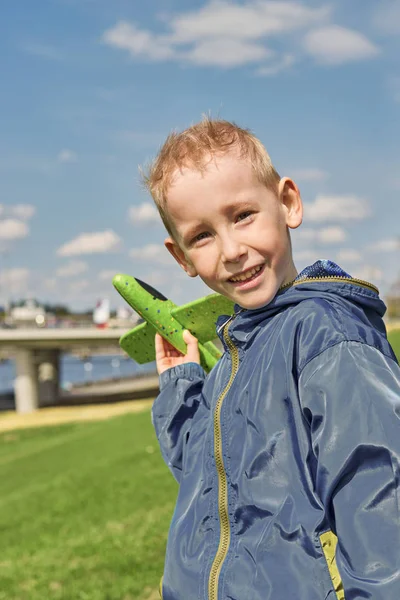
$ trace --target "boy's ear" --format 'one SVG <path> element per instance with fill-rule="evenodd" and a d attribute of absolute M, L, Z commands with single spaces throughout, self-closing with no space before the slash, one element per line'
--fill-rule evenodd
<path fill-rule="evenodd" d="M 169 237 L 165 239 L 164 244 L 167 249 L 174 258 L 190 277 L 196 277 L 198 273 L 193 265 L 186 256 L 184 252 L 173 238 Z"/>
<path fill-rule="evenodd" d="M 286 225 L 293 230 L 301 225 L 303 216 L 303 206 L 299 189 L 293 180 L 287 177 L 283 177 L 279 183 L 279 197 L 285 209 L 286 217 Z"/>

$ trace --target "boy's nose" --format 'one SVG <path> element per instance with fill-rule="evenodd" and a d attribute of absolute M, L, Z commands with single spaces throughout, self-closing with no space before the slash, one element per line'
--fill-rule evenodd
<path fill-rule="evenodd" d="M 221 248 L 221 257 L 224 263 L 238 263 L 243 257 L 246 253 L 246 249 L 244 245 L 235 240 L 231 238 L 224 241 Z"/>

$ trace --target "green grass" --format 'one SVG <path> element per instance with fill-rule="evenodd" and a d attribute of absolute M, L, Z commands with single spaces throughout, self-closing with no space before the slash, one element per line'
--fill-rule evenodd
<path fill-rule="evenodd" d="M 399 362 L 400 362 L 400 329 L 389 331 L 388 338 L 395 353 Z"/>
<path fill-rule="evenodd" d="M 147 598 L 157 587 L 162 574 L 167 532 L 177 492 L 177 486 L 161 458 L 150 420 L 150 413 L 131 414 L 101 422 L 41 428 L 0 434 L 0 600 L 45 600 L 49 599 L 94 600 L 129 600 Z"/>

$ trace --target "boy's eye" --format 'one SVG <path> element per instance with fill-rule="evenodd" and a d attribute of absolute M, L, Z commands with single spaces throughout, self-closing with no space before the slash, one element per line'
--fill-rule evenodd
<path fill-rule="evenodd" d="M 239 214 L 237 218 L 238 221 L 241 221 L 246 219 L 253 213 L 250 211 L 246 211 L 244 212 Z"/>
<path fill-rule="evenodd" d="M 209 233 L 207 232 L 203 232 L 195 236 L 194 241 L 195 242 L 201 241 L 209 236 Z"/>

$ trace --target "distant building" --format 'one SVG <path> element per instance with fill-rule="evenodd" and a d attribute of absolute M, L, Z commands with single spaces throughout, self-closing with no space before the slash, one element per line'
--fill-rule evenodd
<path fill-rule="evenodd" d="M 35 326 L 42 327 L 46 325 L 46 310 L 34 300 L 28 299 L 20 306 L 16 306 L 10 309 L 9 314 L 9 320 L 13 326 Z"/>

